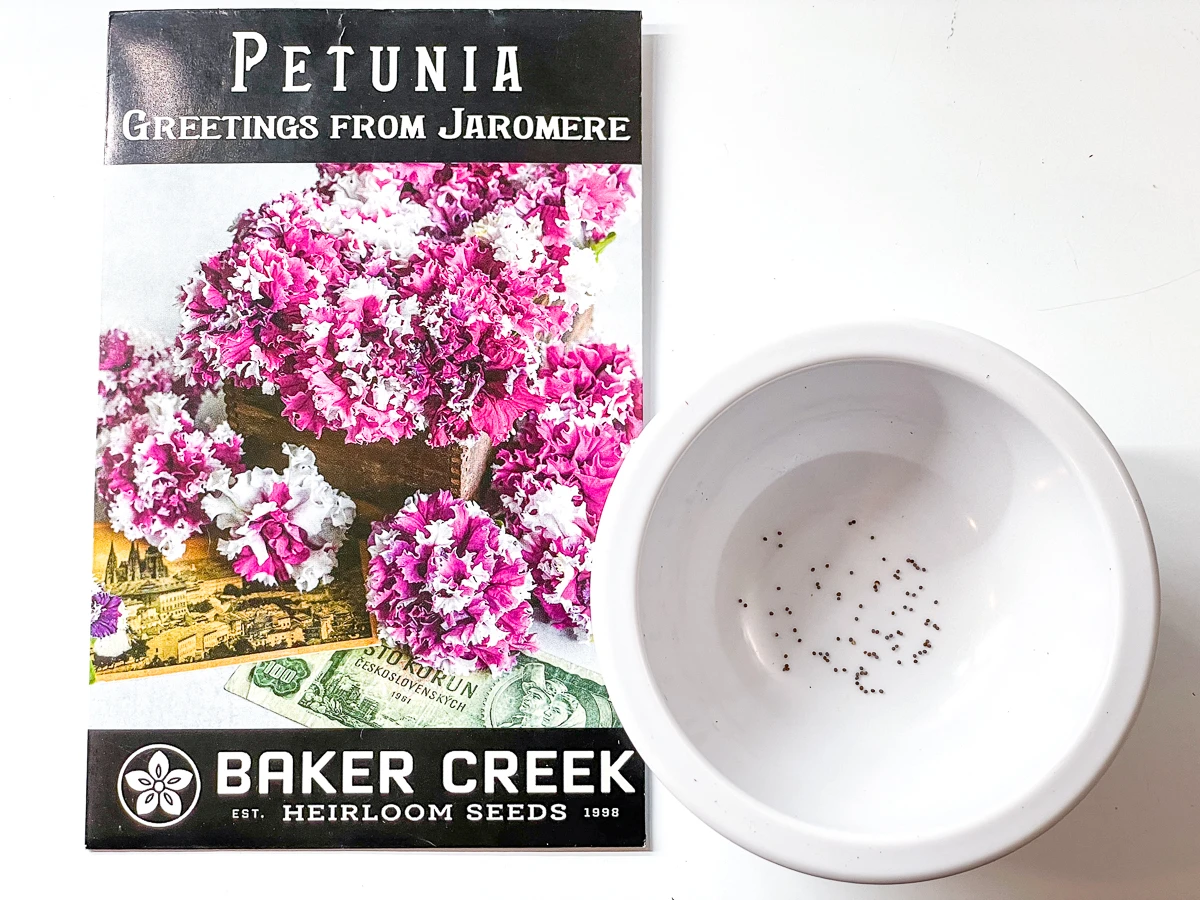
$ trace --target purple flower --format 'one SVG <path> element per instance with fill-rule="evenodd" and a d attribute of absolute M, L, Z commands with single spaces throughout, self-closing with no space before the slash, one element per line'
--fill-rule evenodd
<path fill-rule="evenodd" d="M 475 503 L 455 498 L 444 490 L 435 495 L 415 494 L 395 516 L 374 524 L 369 544 L 367 604 L 379 623 L 382 638 L 409 646 L 415 660 L 460 674 L 481 668 L 501 673 L 512 668 L 519 652 L 531 652 L 535 647 L 531 630 L 530 577 L 516 540 L 506 533 Z"/>
<path fill-rule="evenodd" d="M 122 614 L 122 599 L 97 586 L 92 595 L 91 612 L 91 638 L 101 638 L 113 635 L 117 632 L 120 618 Z"/>

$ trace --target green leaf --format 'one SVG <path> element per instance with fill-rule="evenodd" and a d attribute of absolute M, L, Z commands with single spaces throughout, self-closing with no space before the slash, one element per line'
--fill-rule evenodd
<path fill-rule="evenodd" d="M 598 263 L 601 253 L 616 239 L 617 233 L 613 231 L 599 241 L 592 245 L 592 249 Z"/>

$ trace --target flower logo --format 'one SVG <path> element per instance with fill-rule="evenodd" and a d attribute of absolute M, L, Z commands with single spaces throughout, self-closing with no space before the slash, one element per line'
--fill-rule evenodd
<path fill-rule="evenodd" d="M 199 799 L 200 789 L 199 773 L 193 760 L 183 751 L 167 744 L 153 744 L 139 749 L 127 758 L 118 776 L 117 792 L 122 807 L 129 816 L 142 824 L 152 827 L 166 827 L 179 823 L 191 813 Z"/>

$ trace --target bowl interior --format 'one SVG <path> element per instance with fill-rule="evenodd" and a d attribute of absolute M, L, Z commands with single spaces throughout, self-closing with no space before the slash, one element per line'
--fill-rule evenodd
<path fill-rule="evenodd" d="M 806 368 L 762 386 L 725 409 L 685 450 L 662 487 L 646 527 L 637 572 L 637 615 L 654 684 L 685 736 L 718 772 L 751 797 L 811 826 L 887 842 L 929 837 L 980 823 L 1022 802 L 1061 764 L 1098 708 L 1114 655 L 1121 616 L 1113 541 L 1086 481 L 1040 428 L 981 384 L 914 362 L 851 360 Z"/>

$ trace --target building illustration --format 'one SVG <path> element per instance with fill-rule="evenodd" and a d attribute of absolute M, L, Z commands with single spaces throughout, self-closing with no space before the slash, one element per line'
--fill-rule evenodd
<path fill-rule="evenodd" d="M 104 588 L 122 598 L 130 639 L 130 651 L 117 658 L 95 660 L 97 678 L 117 677 L 198 664 L 233 663 L 250 656 L 347 642 L 366 643 L 375 636 L 365 605 L 357 544 L 343 546 L 339 559 L 338 579 L 304 594 L 291 585 L 269 586 L 247 582 L 220 556 L 207 547 L 207 538 L 195 538 L 182 558 L 170 563 L 153 547 L 134 540 L 123 550 L 124 539 L 104 526 L 97 526 L 97 566 L 102 565 Z"/>

